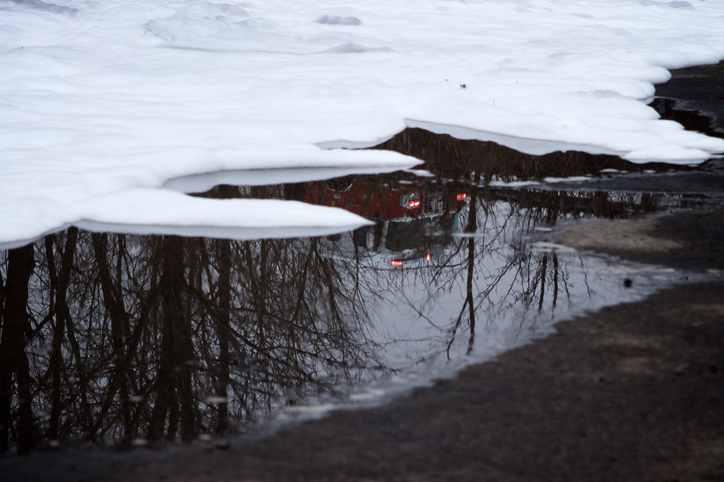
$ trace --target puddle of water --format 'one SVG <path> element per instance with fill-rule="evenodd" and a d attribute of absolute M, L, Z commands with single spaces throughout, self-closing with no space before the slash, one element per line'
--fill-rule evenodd
<path fill-rule="evenodd" d="M 675 280 L 677 273 L 618 263 L 603 257 L 583 257 L 570 250 L 544 242 L 543 236 L 559 221 L 594 217 L 621 218 L 700 201 L 696 196 L 596 192 L 521 190 L 494 186 L 549 177 L 594 174 L 604 169 L 631 170 L 631 165 L 615 157 L 562 153 L 532 158 L 490 143 L 457 140 L 411 129 L 381 146 L 418 156 L 436 176 L 418 176 L 411 172 L 375 174 L 275 172 L 270 179 L 257 172 L 253 184 L 229 185 L 242 179 L 216 174 L 171 182 L 174 188 L 194 193 L 215 185 L 198 197 L 284 199 L 342 208 L 372 220 L 375 224 L 349 232 L 317 237 L 243 241 L 215 238 L 93 233 L 71 228 L 24 247 L 0 253 L 0 275 L 3 285 L 0 397 L 0 449 L 25 451 L 34 446 L 49 449 L 86 443 L 125 448 L 246 433 L 265 420 L 313 416 L 335 407 L 376 403 L 392 395 L 551 332 L 554 322 L 601 306 L 640 298 L 663 281 Z"/>
<path fill-rule="evenodd" d="M 715 120 L 708 116 L 690 109 L 682 108 L 686 105 L 686 101 L 681 101 L 674 99 L 660 97 L 654 99 L 649 105 L 657 110 L 661 118 L 674 121 L 680 123 L 686 130 L 697 131 L 713 137 L 724 137 L 724 133 L 716 129 L 716 124 Z"/>

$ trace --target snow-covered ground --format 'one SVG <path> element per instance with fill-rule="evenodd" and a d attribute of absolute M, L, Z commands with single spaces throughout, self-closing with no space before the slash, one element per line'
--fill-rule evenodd
<path fill-rule="evenodd" d="M 724 56 L 724 2 L 716 0 L 666 1 L 636 0 L 357 0 L 350 2 L 323 0 L 261 0 L 214 2 L 203 0 L 0 0 L 0 244 L 17 244 L 74 222 L 110 226 L 137 224 L 184 228 L 203 226 L 251 229 L 273 225 L 342 230 L 364 221 L 349 214 L 319 215 L 319 209 L 291 202 L 282 209 L 288 216 L 278 219 L 264 203 L 200 200 L 162 188 L 167 179 L 222 170 L 292 168 L 409 168 L 417 161 L 391 152 L 333 149 L 329 147 L 373 145 L 411 125 L 465 137 L 489 139 L 532 153 L 573 148 L 620 155 L 632 161 L 699 162 L 724 149 L 724 141 L 685 131 L 677 124 L 661 119 L 641 101 L 655 94 L 653 84 L 668 80 L 668 69 L 720 61 Z"/>

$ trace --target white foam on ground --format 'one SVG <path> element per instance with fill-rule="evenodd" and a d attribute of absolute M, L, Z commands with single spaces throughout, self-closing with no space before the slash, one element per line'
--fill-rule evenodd
<path fill-rule="evenodd" d="M 660 120 L 657 113 L 640 101 L 655 94 L 654 84 L 669 80 L 667 69 L 717 62 L 724 57 L 724 3 L 716 1 L 664 2 L 625 0 L 482 0 L 465 2 L 436 0 L 355 1 L 281 0 L 212 2 L 204 0 L 31 0 L 0 1 L 0 244 L 30 239 L 86 218 L 99 197 L 159 188 L 169 179 L 223 170 L 286 168 L 411 167 L 415 161 L 391 152 L 326 149 L 322 147 L 371 145 L 413 125 L 465 137 L 493 140 L 532 154 L 572 148 L 620 155 L 632 161 L 699 162 L 724 149 L 724 141 L 684 130 L 678 123 Z M 149 205 L 160 225 L 188 227 L 192 223 L 181 210 Z M 117 215 L 131 221 L 145 214 L 116 202 Z M 229 221 L 216 216 L 211 224 Z"/>

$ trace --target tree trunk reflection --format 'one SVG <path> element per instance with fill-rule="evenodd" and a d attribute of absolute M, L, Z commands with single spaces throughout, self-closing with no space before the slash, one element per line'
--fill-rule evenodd
<path fill-rule="evenodd" d="M 0 453 L 7 452 L 9 445 L 9 436 L 12 427 L 16 432 L 17 452 L 22 453 L 30 451 L 35 443 L 35 430 L 32 406 L 32 381 L 26 347 L 27 336 L 30 331 L 30 319 L 27 309 L 29 294 L 29 282 L 35 266 L 34 246 L 30 245 L 8 251 L 7 281 L 5 288 L 6 295 L 2 317 L 2 338 L 0 342 Z M 12 419 L 11 407 L 15 383 L 17 387 L 17 423 Z"/>

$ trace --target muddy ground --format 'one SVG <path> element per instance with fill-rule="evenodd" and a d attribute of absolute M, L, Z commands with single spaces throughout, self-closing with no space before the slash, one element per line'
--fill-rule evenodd
<path fill-rule="evenodd" d="M 501 355 L 497 360 L 465 369 L 454 380 L 444 380 L 378 408 L 335 412 L 322 420 L 310 421 L 258 440 L 236 442 L 225 448 L 190 446 L 161 451 L 145 450 L 129 454 L 94 452 L 40 454 L 0 459 L 0 480 L 137 481 L 175 480 L 182 481 L 278 480 L 361 481 L 394 480 L 419 481 L 461 480 L 506 481 L 724 481 L 724 280 L 702 284 L 686 283 L 660 292 L 643 301 L 616 306 L 557 325 L 557 334 Z M 703 210 L 671 213 L 640 221 L 582 223 L 557 234 L 559 241 L 584 249 L 606 252 L 631 260 L 700 272 L 724 269 L 724 208 L 718 206 L 724 187 L 713 180 L 712 206 Z M 686 179 L 666 179 L 680 190 Z M 714 83 L 723 67 L 709 68 Z"/>

